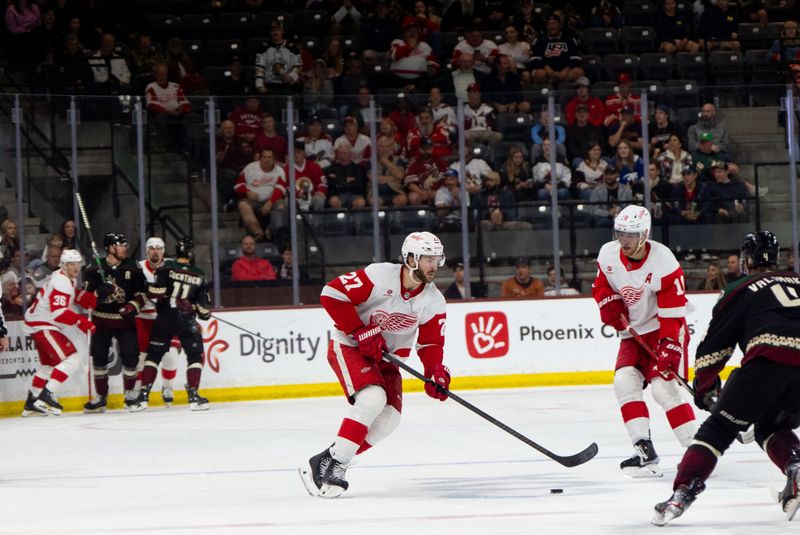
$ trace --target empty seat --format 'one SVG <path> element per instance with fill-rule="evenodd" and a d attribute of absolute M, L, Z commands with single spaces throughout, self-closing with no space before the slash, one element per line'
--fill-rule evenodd
<path fill-rule="evenodd" d="M 640 54 L 654 51 L 655 43 L 655 33 L 652 27 L 648 26 L 626 26 L 621 29 L 620 38 L 623 44 L 623 47 L 626 53 L 635 54 Z"/>
<path fill-rule="evenodd" d="M 510 141 L 528 141 L 529 137 L 530 120 L 527 114 L 515 113 L 500 113 L 496 116 L 497 130 L 503 134 L 503 139 Z"/>
<path fill-rule="evenodd" d="M 654 4 L 648 1 L 643 0 L 633 1 L 625 1 L 623 12 L 624 19 L 626 24 L 631 25 L 652 26 L 656 9 Z"/>
<path fill-rule="evenodd" d="M 581 67 L 584 71 L 585 75 L 593 82 L 599 81 L 603 79 L 604 70 L 600 57 L 593 55 L 583 55 L 581 58 Z"/>
<path fill-rule="evenodd" d="M 243 42 L 238 39 L 212 39 L 207 42 L 207 52 L 211 63 L 218 65 L 228 64 L 233 56 L 241 56 L 245 51 Z"/>
<path fill-rule="evenodd" d="M 589 53 L 595 55 L 604 55 L 617 52 L 619 40 L 619 32 L 614 28 L 589 28 L 583 31 L 583 39 Z"/>
<path fill-rule="evenodd" d="M 639 55 L 639 67 L 643 77 L 647 79 L 651 79 L 665 81 L 672 78 L 673 66 L 673 61 L 671 56 L 667 54 L 657 53 L 647 53 Z"/>
<path fill-rule="evenodd" d="M 701 53 L 678 52 L 675 56 L 675 65 L 679 78 L 699 80 L 705 80 L 706 76 L 706 68 L 703 56 Z"/>
<path fill-rule="evenodd" d="M 165 41 L 172 37 L 176 36 L 180 30 L 180 20 L 177 16 L 168 14 L 160 14 L 156 15 L 147 15 L 147 24 L 154 40 L 159 41 Z"/>
<path fill-rule="evenodd" d="M 431 221 L 431 215 L 430 210 L 426 207 L 420 207 L 415 209 L 401 210 L 397 210 L 391 213 L 390 217 L 393 223 L 396 224 L 401 232 L 411 232 L 429 228 Z"/>
<path fill-rule="evenodd" d="M 724 85 L 735 85 L 744 83 L 744 78 L 743 74 L 744 66 L 744 59 L 740 51 L 714 51 L 709 56 L 708 62 L 711 70 L 714 75 L 717 86 Z"/>
<path fill-rule="evenodd" d="M 181 16 L 182 36 L 185 39 L 189 39 L 200 40 L 207 39 L 213 36 L 217 24 L 214 16 L 210 14 L 189 14 Z"/>
<path fill-rule="evenodd" d="M 700 97 L 697 85 L 694 80 L 667 80 L 662 90 L 662 94 L 669 102 L 673 108 L 679 108 L 694 107 L 698 106 Z"/>
<path fill-rule="evenodd" d="M 325 11 L 308 11 L 302 10 L 294 13 L 293 16 L 295 33 L 302 35 L 324 35 L 329 34 L 331 22 Z"/>
<path fill-rule="evenodd" d="M 240 38 L 249 37 L 255 31 L 254 18 L 250 13 L 244 12 L 235 12 L 233 13 L 220 13 L 219 18 L 219 30 L 224 33 L 224 37 L 233 37 Z"/>
<path fill-rule="evenodd" d="M 636 55 L 630 54 L 609 54 L 603 59 L 607 70 L 609 80 L 617 80 L 617 76 L 623 72 L 628 72 L 631 76 L 634 79 L 638 77 L 638 71 L 639 59 Z"/>

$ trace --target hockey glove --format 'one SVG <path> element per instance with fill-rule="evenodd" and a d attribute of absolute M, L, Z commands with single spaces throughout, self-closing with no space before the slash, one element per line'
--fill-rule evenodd
<path fill-rule="evenodd" d="M 601 320 L 604 324 L 613 327 L 616 331 L 621 331 L 625 330 L 625 326 L 620 318 L 622 316 L 629 318 L 628 310 L 621 296 L 615 293 L 603 299 L 598 303 L 600 310 Z"/>
<path fill-rule="evenodd" d="M 707 387 L 703 385 L 698 381 L 698 377 L 695 377 L 693 384 L 695 390 L 694 401 L 695 404 L 699 409 L 711 412 L 719 397 L 722 386 L 721 381 L 718 375 L 712 384 Z"/>
<path fill-rule="evenodd" d="M 127 318 L 131 317 L 136 314 L 137 310 L 135 306 L 131 303 L 127 303 L 119 308 L 119 313 L 123 318 Z"/>
<path fill-rule="evenodd" d="M 197 313 L 197 318 L 203 321 L 207 321 L 212 318 L 211 317 L 211 313 L 210 311 L 202 312 L 198 310 Z"/>
<path fill-rule="evenodd" d="M 179 312 L 185 313 L 194 315 L 195 311 L 194 306 L 191 302 L 185 299 L 176 299 L 176 306 Z"/>
<path fill-rule="evenodd" d="M 680 363 L 683 353 L 683 349 L 680 344 L 670 339 L 666 338 L 659 342 L 657 350 L 657 369 L 662 376 L 669 379 L 674 375 L 678 374 Z"/>
<path fill-rule="evenodd" d="M 89 291 L 81 290 L 76 293 L 75 299 L 75 303 L 82 307 L 86 309 L 95 309 L 97 305 L 97 298 L 94 293 Z"/>
<path fill-rule="evenodd" d="M 99 285 L 95 292 L 97 296 L 100 300 L 104 300 L 110 296 L 114 293 L 114 285 L 108 282 L 104 282 Z"/>
<path fill-rule="evenodd" d="M 448 367 L 438 363 L 433 369 L 431 380 L 425 382 L 425 391 L 428 396 L 441 401 L 445 401 L 448 397 L 447 393 L 442 389 L 448 389 L 450 384 L 451 378 Z"/>
<path fill-rule="evenodd" d="M 388 350 L 386 343 L 381 333 L 381 327 L 373 325 L 368 325 L 359 328 L 353 331 L 352 335 L 358 343 L 359 352 L 368 360 L 378 363 L 382 360 L 384 351 Z"/>
<path fill-rule="evenodd" d="M 89 334 L 93 334 L 95 332 L 96 328 L 95 324 L 90 320 L 86 317 L 81 315 L 77 318 L 76 325 L 83 333 Z"/>

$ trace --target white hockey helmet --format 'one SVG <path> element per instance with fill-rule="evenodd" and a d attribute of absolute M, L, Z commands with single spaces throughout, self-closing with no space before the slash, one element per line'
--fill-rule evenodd
<path fill-rule="evenodd" d="M 158 237 L 150 237 L 146 242 L 146 249 L 154 248 L 157 249 L 164 249 L 165 245 L 164 241 Z"/>
<path fill-rule="evenodd" d="M 649 211 L 644 207 L 634 205 L 630 205 L 621 210 L 616 217 L 614 223 L 615 238 L 619 240 L 619 233 L 632 234 L 639 234 L 639 242 L 637 252 L 650 236 L 651 224 L 651 217 Z"/>
<path fill-rule="evenodd" d="M 445 258 L 443 245 L 437 236 L 429 232 L 425 231 L 423 232 L 411 232 L 405 239 L 401 248 L 401 252 L 404 264 L 410 269 L 415 269 L 419 264 L 419 260 L 421 256 L 439 256 L 438 266 L 443 266 L 445 262 Z M 415 266 L 413 267 L 408 264 L 408 258 L 409 254 L 413 255 Z"/>
<path fill-rule="evenodd" d="M 60 265 L 63 266 L 69 263 L 76 263 L 83 264 L 83 260 L 82 256 L 78 250 L 72 249 L 63 249 L 60 259 Z"/>

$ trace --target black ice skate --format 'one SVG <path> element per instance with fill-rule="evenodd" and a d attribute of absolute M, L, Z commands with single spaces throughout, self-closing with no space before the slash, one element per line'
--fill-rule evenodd
<path fill-rule="evenodd" d="M 94 413 L 102 413 L 106 412 L 107 406 L 107 397 L 100 395 L 95 398 L 85 403 L 83 408 L 83 412 L 87 414 Z"/>
<path fill-rule="evenodd" d="M 150 391 L 153 385 L 150 384 L 146 385 L 142 385 L 137 396 L 129 401 L 128 394 L 126 391 L 125 404 L 127 409 L 131 412 L 138 412 L 143 411 L 148 408 L 149 398 Z M 134 391 L 130 391 L 132 395 Z"/>
<path fill-rule="evenodd" d="M 671 497 L 667 501 L 658 503 L 655 507 L 655 514 L 652 520 L 653 525 L 663 526 L 682 515 L 695 500 L 697 495 L 705 489 L 705 484 L 695 477 L 689 485 L 681 485 L 676 489 Z"/>
<path fill-rule="evenodd" d="M 349 483 L 345 480 L 347 466 L 333 459 L 328 448 L 322 452 L 310 458 L 308 463 L 299 468 L 299 475 L 310 495 L 326 498 L 336 498 L 349 488 Z"/>
<path fill-rule="evenodd" d="M 165 406 L 169 408 L 174 401 L 173 391 L 171 387 L 162 387 L 162 398 Z"/>
<path fill-rule="evenodd" d="M 209 400 L 199 395 L 197 388 L 190 387 L 189 385 L 185 385 L 186 390 L 190 408 L 190 410 L 195 411 L 203 411 L 209 409 Z"/>
<path fill-rule="evenodd" d="M 776 499 L 781 505 L 783 510 L 786 514 L 787 520 L 791 521 L 800 507 L 800 460 L 796 460 L 789 463 L 786 469 L 787 480 L 784 489 L 776 494 Z"/>
<path fill-rule="evenodd" d="M 663 474 L 659 467 L 659 458 L 650 439 L 641 439 L 634 444 L 634 455 L 620 464 L 620 468 L 627 477 L 634 478 L 648 478 L 661 477 Z"/>
<path fill-rule="evenodd" d="M 46 388 L 44 388 L 32 405 L 35 407 L 45 411 L 50 414 L 57 415 L 61 415 L 64 407 L 58 402 L 53 393 Z"/>
<path fill-rule="evenodd" d="M 27 398 L 23 410 L 21 414 L 22 417 L 43 417 L 48 415 L 48 412 L 46 410 L 36 407 L 34 403 L 36 399 L 30 391 L 28 391 Z"/>

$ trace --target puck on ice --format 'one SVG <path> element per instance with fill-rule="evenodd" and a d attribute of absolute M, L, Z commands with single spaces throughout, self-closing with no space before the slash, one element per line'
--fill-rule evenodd
<path fill-rule="evenodd" d="M 551 494 L 559 494 L 563 493 L 563 489 L 559 488 L 551 488 L 550 491 Z"/>

